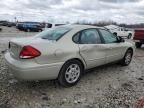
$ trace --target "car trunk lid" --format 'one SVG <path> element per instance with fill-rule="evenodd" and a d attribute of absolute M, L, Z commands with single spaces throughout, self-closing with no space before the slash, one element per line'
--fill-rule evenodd
<path fill-rule="evenodd" d="M 29 37 L 25 38 L 21 38 L 13 39 L 9 42 L 9 47 L 10 45 L 9 50 L 10 54 L 13 58 L 17 59 L 21 59 L 20 56 L 20 54 L 22 50 L 25 46 L 30 46 L 36 49 L 41 52 L 41 56 L 46 56 L 47 52 L 49 48 L 49 46 L 53 46 L 55 44 L 52 44 L 56 42 L 55 41 L 51 41 L 46 39 L 42 39 L 39 37 Z M 42 57 L 36 57 L 36 60 L 40 58 Z"/>

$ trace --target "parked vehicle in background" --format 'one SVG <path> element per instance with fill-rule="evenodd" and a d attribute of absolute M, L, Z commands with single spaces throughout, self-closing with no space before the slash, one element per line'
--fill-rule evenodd
<path fill-rule="evenodd" d="M 139 48 L 143 45 L 141 44 L 144 44 L 144 29 L 138 29 L 136 30 L 135 31 L 134 36 L 133 40 L 134 39 L 136 47 Z"/>
<path fill-rule="evenodd" d="M 8 22 L 7 26 L 10 27 L 16 26 L 16 23 L 12 22 Z"/>
<path fill-rule="evenodd" d="M 20 22 L 16 24 L 16 28 L 20 30 L 23 30 L 23 24 L 24 23 Z"/>
<path fill-rule="evenodd" d="M 9 50 L 5 55 L 5 59 L 8 66 L 11 70 L 16 78 L 26 80 L 39 80 L 58 79 L 59 83 L 65 87 L 69 87 L 75 85 L 80 79 L 85 69 L 89 69 L 98 66 L 113 62 L 119 62 L 125 66 L 129 65 L 132 59 L 134 51 L 135 50 L 133 44 L 128 42 L 125 42 L 123 38 L 114 35 L 106 29 L 99 27 L 84 25 L 65 25 L 63 26 L 55 27 L 51 29 L 48 29 L 40 33 L 33 37 L 22 38 L 18 39 L 14 39 L 9 42 Z"/>
<path fill-rule="evenodd" d="M 33 31 L 37 32 L 42 31 L 48 28 L 52 28 L 57 26 L 66 25 L 64 24 L 56 23 L 58 24 L 52 23 L 47 23 L 33 22 L 20 22 L 16 24 L 16 28 L 22 31 L 24 31 L 28 32 Z"/>
<path fill-rule="evenodd" d="M 8 26 L 9 27 L 16 26 L 16 23 L 14 22 L 4 21 L 0 21 L 0 26 Z"/>
<path fill-rule="evenodd" d="M 17 23 L 16 28 L 23 31 L 30 32 L 30 31 L 37 32 L 42 31 L 42 24 L 41 23 L 33 22 L 19 22 L 21 23 Z"/>
<path fill-rule="evenodd" d="M 110 26 L 105 26 L 105 28 L 109 29 L 114 35 L 119 36 L 121 37 L 130 39 L 133 35 L 134 33 L 134 31 L 128 29 L 123 27 L 121 27 L 114 25 L 108 25 Z"/>
<path fill-rule="evenodd" d="M 0 26 L 7 26 L 8 25 L 8 21 L 0 21 Z"/>
<path fill-rule="evenodd" d="M 45 23 L 44 29 L 51 28 L 59 26 L 65 25 L 67 24 L 63 24 L 59 23 L 60 24 L 56 23 L 58 24 L 52 23 Z"/>
<path fill-rule="evenodd" d="M 24 31 L 31 32 L 29 31 L 38 32 L 42 31 L 42 26 L 41 28 L 40 24 L 23 24 Z"/>

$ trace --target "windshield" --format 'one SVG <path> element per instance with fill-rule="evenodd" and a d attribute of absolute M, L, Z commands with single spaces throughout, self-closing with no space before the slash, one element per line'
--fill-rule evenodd
<path fill-rule="evenodd" d="M 42 38 L 43 39 L 54 40 L 58 40 L 59 39 L 65 34 L 71 30 L 71 28 L 65 27 L 58 27 L 50 29 L 49 29 L 42 32 L 37 35 L 37 36 Z"/>

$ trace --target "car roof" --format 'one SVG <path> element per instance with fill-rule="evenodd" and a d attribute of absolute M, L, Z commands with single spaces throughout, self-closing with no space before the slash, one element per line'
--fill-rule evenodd
<path fill-rule="evenodd" d="M 64 27 L 68 27 L 74 29 L 78 29 L 76 30 L 81 29 L 79 30 L 83 29 L 94 28 L 102 29 L 106 29 L 103 27 L 101 27 L 89 25 L 81 25 L 73 24 L 70 24 L 66 25 L 61 25 Z"/>

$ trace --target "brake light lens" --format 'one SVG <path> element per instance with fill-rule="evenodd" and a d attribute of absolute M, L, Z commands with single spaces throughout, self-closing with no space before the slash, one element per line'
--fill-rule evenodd
<path fill-rule="evenodd" d="M 41 52 L 35 48 L 31 46 L 24 46 L 21 51 L 19 57 L 23 59 L 31 59 L 37 57 L 41 55 Z"/>

